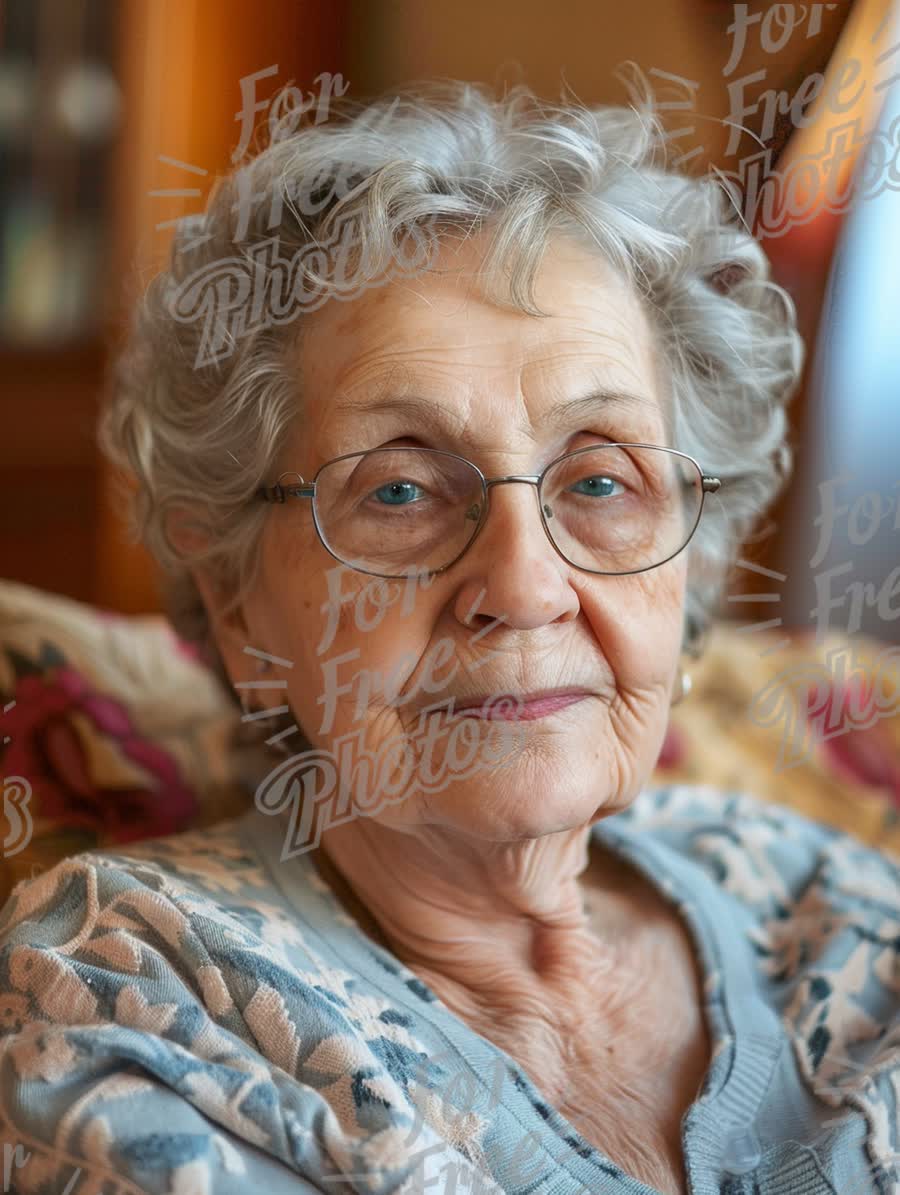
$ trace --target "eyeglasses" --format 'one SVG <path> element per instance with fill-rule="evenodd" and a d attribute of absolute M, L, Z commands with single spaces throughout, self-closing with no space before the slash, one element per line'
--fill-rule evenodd
<path fill-rule="evenodd" d="M 520 482 L 535 486 L 542 526 L 555 551 L 571 566 L 595 574 L 624 575 L 655 569 L 681 552 L 694 534 L 702 513 L 705 494 L 719 490 L 721 479 L 705 475 L 693 457 L 673 449 L 647 444 L 606 443 L 576 450 L 552 460 L 539 475 L 511 475 L 487 479 L 474 463 L 456 454 L 436 449 L 391 447 L 346 454 L 323 464 L 308 484 L 298 473 L 282 473 L 274 487 L 261 487 L 256 495 L 267 502 L 283 503 L 289 498 L 311 499 L 314 527 L 322 544 L 335 559 L 362 573 L 388 578 L 408 578 L 411 571 L 426 577 L 444 572 L 460 559 L 484 527 L 489 511 L 489 496 L 492 486 Z"/>

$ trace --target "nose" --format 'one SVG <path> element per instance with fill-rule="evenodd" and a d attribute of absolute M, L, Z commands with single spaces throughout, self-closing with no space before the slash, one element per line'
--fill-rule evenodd
<path fill-rule="evenodd" d="M 571 583 L 572 568 L 557 554 L 544 529 L 537 504 L 537 487 L 516 479 L 490 485 L 485 522 L 468 551 L 457 566 L 465 575 L 456 598 L 456 616 L 468 627 L 500 620 L 504 625 L 520 630 L 533 629 L 558 621 L 565 622 L 575 618 L 580 608 L 579 596 Z"/>

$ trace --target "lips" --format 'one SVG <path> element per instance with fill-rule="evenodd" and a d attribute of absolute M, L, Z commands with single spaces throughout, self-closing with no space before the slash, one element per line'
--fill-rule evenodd
<path fill-rule="evenodd" d="M 578 702 L 591 695 L 590 690 L 571 689 L 549 690 L 518 694 L 494 694 L 484 697 L 460 700 L 454 704 L 454 712 L 461 716 L 481 718 L 491 720 L 513 720 L 524 721 L 537 719 L 556 712 Z"/>

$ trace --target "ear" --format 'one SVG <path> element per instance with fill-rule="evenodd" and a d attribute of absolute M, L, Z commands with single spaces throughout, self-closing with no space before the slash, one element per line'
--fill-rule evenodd
<path fill-rule="evenodd" d="M 212 635 L 232 680 L 246 679 L 248 667 L 248 657 L 244 650 L 245 646 L 251 645 L 251 635 L 243 607 L 229 609 L 224 594 L 208 573 L 198 569 L 193 571 L 192 575 L 205 605 Z"/>
<path fill-rule="evenodd" d="M 271 649 L 259 629 L 261 619 L 252 617 L 252 603 L 236 606 L 229 604 L 225 595 L 208 573 L 194 569 L 192 575 L 205 607 L 209 624 L 209 634 L 219 656 L 219 671 L 226 673 L 222 678 L 246 712 L 250 709 L 258 711 L 276 706 L 283 702 L 285 694 L 272 689 L 260 688 L 265 682 L 259 673 L 272 668 L 257 655 L 250 653 L 247 649 L 266 652 Z"/>
<path fill-rule="evenodd" d="M 191 560 L 202 560 L 202 554 L 209 544 L 209 536 L 191 516 L 191 510 L 180 508 L 168 514 L 166 521 L 167 537 L 187 566 L 205 607 L 210 633 L 232 686 L 251 677 L 253 672 L 253 660 L 244 649 L 250 646 L 266 651 L 266 644 L 256 641 L 249 614 L 245 606 L 234 607 L 229 601 L 230 594 L 224 591 L 211 570 L 199 562 L 192 566 Z"/>

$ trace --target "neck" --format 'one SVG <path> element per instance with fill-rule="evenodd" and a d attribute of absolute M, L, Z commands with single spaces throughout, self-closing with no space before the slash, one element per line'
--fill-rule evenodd
<path fill-rule="evenodd" d="M 570 998 L 582 979 L 587 986 L 613 965 L 617 939 L 613 891 L 594 887 L 595 910 L 589 915 L 581 878 L 589 863 L 590 826 L 514 843 L 476 841 L 426 827 L 403 832 L 363 818 L 329 829 L 313 857 L 320 872 L 364 930 L 434 985 L 439 995 L 454 993 L 489 1007 L 502 1007 L 506 993 L 552 996 L 558 990 Z M 606 906 L 610 912 L 608 933 L 603 920 Z"/>

